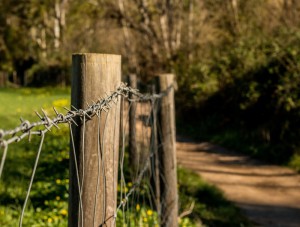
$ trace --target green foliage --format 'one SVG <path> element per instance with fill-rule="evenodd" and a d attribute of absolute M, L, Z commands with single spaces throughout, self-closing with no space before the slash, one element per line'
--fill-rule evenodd
<path fill-rule="evenodd" d="M 49 110 L 49 114 L 54 112 L 50 109 L 54 105 L 62 110 L 63 105 L 57 104 L 57 100 L 63 100 L 64 104 L 66 105 L 70 104 L 69 99 L 70 88 L 57 88 L 43 87 L 45 88 L 33 89 L 26 88 L 18 89 L 12 88 L 0 89 L 0 103 L 1 101 L 0 110 L 0 114 L 1 118 L 0 125 L 1 128 L 10 127 L 14 127 L 20 123 L 19 119 L 21 117 L 30 121 L 37 119 L 37 115 L 33 111 L 39 111 L 39 108 L 43 108 Z"/>
<path fill-rule="evenodd" d="M 179 108 L 182 106 L 182 108 L 196 108 L 200 106 L 202 102 L 203 102 L 210 96 L 215 93 L 218 89 L 218 80 L 216 76 L 210 72 L 211 70 L 209 64 L 205 62 L 200 61 L 190 65 L 188 64 L 181 64 L 175 65 L 176 74 L 181 76 L 177 76 L 177 80 L 179 87 L 179 92 L 182 94 L 174 97 L 176 98 L 176 101 L 181 105 L 177 106 L 179 112 L 183 111 Z M 184 56 L 181 57 L 184 58 Z"/>
<path fill-rule="evenodd" d="M 119 211 L 116 225 L 119 226 L 129 227 L 142 226 L 149 226 L 158 227 L 158 217 L 157 213 L 150 209 L 145 209 L 147 208 L 141 207 L 138 203 L 133 209 L 128 211 L 124 213 L 121 211 Z"/>
<path fill-rule="evenodd" d="M 214 186 L 205 182 L 196 174 L 190 171 L 180 168 L 178 170 L 178 178 L 181 208 L 182 209 L 188 209 L 193 202 L 195 206 L 192 213 L 188 216 L 191 221 L 192 225 L 185 225 L 188 226 L 200 225 L 202 220 L 204 226 L 233 226 L 251 226 L 249 222 L 233 204 L 227 201 L 221 191 Z"/>
<path fill-rule="evenodd" d="M 50 86 L 63 85 L 63 86 L 70 85 L 71 81 L 70 75 L 70 71 L 69 66 L 61 62 L 57 63 L 59 62 L 54 61 L 52 64 L 46 63 L 48 64 L 37 64 L 33 65 L 31 69 L 28 72 L 26 80 L 27 82 L 27 86 L 36 87 L 46 86 Z"/>
<path fill-rule="evenodd" d="M 69 149 L 68 127 L 60 126 L 60 130 L 54 129 L 46 135 L 45 141 L 33 186 L 30 195 L 30 199 L 25 214 L 23 226 L 67 226 L 67 211 L 68 189 L 69 180 L 68 175 Z M 222 226 L 236 226 L 230 219 L 234 214 L 237 222 L 246 223 L 240 214 L 239 211 L 224 199 L 222 193 L 212 186 L 207 184 L 196 175 L 188 171 L 180 169 L 178 173 L 179 179 L 179 185 L 181 212 L 195 202 L 196 205 L 191 215 L 180 219 L 180 226 L 185 227 L 200 226 L 200 219 L 210 227 L 222 222 Z M 0 190 L 0 226 L 17 226 L 32 170 L 40 138 L 34 136 L 31 142 L 24 141 L 19 143 L 10 145 L 3 175 L 1 179 Z M 12 112 L 17 108 L 22 108 L 22 116 L 27 119 L 36 120 L 36 117 L 32 116 L 32 109 L 38 105 L 42 106 L 50 113 L 50 106 L 54 106 L 59 109 L 69 105 L 69 89 L 44 89 L 20 89 L 16 90 L 10 89 L 1 90 L 0 102 L 4 105 L 0 113 L 0 122 L 1 128 L 8 128 L 16 125 L 12 118 L 17 118 L 18 113 L 14 114 L 8 118 L 5 118 L 6 114 Z M 122 212 L 118 212 L 118 226 L 126 223 L 130 226 L 156 226 L 158 223 L 157 213 L 151 209 L 149 201 L 145 201 L 149 193 L 149 186 L 147 182 L 143 182 L 139 189 L 140 197 L 135 206 L 125 212 L 126 217 L 125 222 Z M 123 193 L 128 192 L 133 185 L 130 179 L 130 172 L 128 166 L 128 156 L 126 151 L 125 160 L 125 176 L 127 184 L 122 189 Z M 120 185 L 118 188 L 118 195 L 121 191 Z M 17 97 L 21 97 L 19 101 Z"/>
<path fill-rule="evenodd" d="M 33 187 L 30 194 L 30 201 L 27 206 L 26 212 L 24 217 L 23 226 L 66 226 L 67 222 L 66 218 L 67 214 L 68 184 L 68 140 L 66 136 L 67 128 L 61 128 L 60 132 L 53 130 L 53 134 L 49 134 L 46 139 L 36 175 Z M 16 226 L 20 215 L 21 208 L 23 204 L 29 181 L 32 170 L 33 163 L 36 155 L 36 150 L 32 150 L 39 145 L 39 138 L 34 138 L 30 145 L 21 143 L 9 147 L 9 151 L 3 176 L 0 187 L 0 199 L 1 203 L 0 210 L 0 222 L 1 226 Z"/>
<path fill-rule="evenodd" d="M 67 220 L 68 177 L 68 146 L 69 142 L 67 137 L 68 131 L 68 127 L 61 127 L 61 130 L 52 130 L 52 133 L 47 134 L 40 159 L 33 187 L 31 192 L 24 219 L 24 226 L 67 226 Z M 0 226 L 17 226 L 28 185 L 40 138 L 34 136 L 31 143 L 24 141 L 17 144 L 13 144 L 9 146 L 8 154 L 0 186 Z M 33 120 L 37 120 L 37 116 L 34 116 L 33 111 L 38 106 L 42 107 L 50 113 L 50 107 L 53 105 L 59 109 L 69 105 L 69 93 L 68 89 L 21 89 L 17 90 L 11 89 L 5 89 L 0 91 L 1 95 L 2 108 L 0 112 L 1 118 L 1 128 L 7 128 L 15 126 L 19 123 L 17 118 L 21 115 L 26 119 Z"/>
<path fill-rule="evenodd" d="M 290 159 L 288 165 L 290 167 L 291 167 L 297 171 L 300 172 L 300 157 L 299 153 L 295 153 Z"/>
<path fill-rule="evenodd" d="M 248 31 L 237 36 L 233 36 L 231 40 L 224 40 L 219 46 L 215 46 L 210 49 L 210 55 L 208 59 L 202 59 L 188 67 L 195 68 L 204 65 L 205 70 L 194 71 L 179 67 L 178 74 L 185 77 L 179 79 L 180 83 L 179 93 L 183 93 L 177 100 L 177 105 L 181 108 L 178 115 L 184 121 L 186 115 L 197 116 L 194 120 L 190 118 L 186 120 L 194 126 L 194 134 L 199 138 L 215 141 L 236 150 L 245 152 L 272 162 L 287 164 L 294 154 L 299 150 L 300 104 L 300 94 L 299 90 L 300 82 L 300 34 L 298 29 L 286 28 L 280 24 L 271 31 L 260 30 L 249 24 L 244 24 L 250 27 Z M 214 87 L 210 85 L 213 80 Z"/>

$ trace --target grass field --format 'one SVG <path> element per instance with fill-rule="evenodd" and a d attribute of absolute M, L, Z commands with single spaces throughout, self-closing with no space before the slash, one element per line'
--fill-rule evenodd
<path fill-rule="evenodd" d="M 68 188 L 68 174 L 67 170 L 68 162 L 68 148 L 67 127 L 62 127 L 60 131 L 57 131 L 47 134 L 37 173 L 24 219 L 24 226 L 66 226 Z M 35 137 L 30 143 L 26 140 L 19 143 L 10 145 L 0 186 L 0 226 L 17 226 L 32 170 L 40 137 Z M 4 89 L 0 90 L 0 128 L 5 129 L 12 128 L 20 124 L 20 117 L 32 121 L 37 121 L 39 120 L 34 111 L 40 111 L 41 107 L 46 110 L 50 116 L 53 115 L 52 106 L 62 109 L 62 106 L 69 106 L 69 89 L 53 89 L 49 88 L 37 89 L 28 89 Z"/>
<path fill-rule="evenodd" d="M 65 105 L 67 106 L 69 105 L 70 89 L 47 88 L 35 89 L 24 88 L 18 89 L 11 89 L 0 89 L 0 124 L 0 128 L 13 127 L 20 123 L 20 117 L 22 117 L 31 120 L 37 120 L 37 115 L 33 112 L 38 110 L 39 112 L 40 108 L 49 109 L 53 106 L 56 106 L 60 107 Z"/>
<path fill-rule="evenodd" d="M 31 192 L 24 219 L 24 226 L 67 226 L 68 174 L 68 165 L 69 159 L 68 148 L 69 144 L 68 131 L 68 127 L 61 127 L 61 130 L 53 130 L 47 134 L 45 140 L 37 172 Z M 195 203 L 194 209 L 191 215 L 185 217 L 180 220 L 181 226 L 200 226 L 200 219 L 206 226 L 247 226 L 249 223 L 242 216 L 237 208 L 225 200 L 221 192 L 214 187 L 206 183 L 193 173 L 180 168 L 178 172 L 179 180 L 180 202 L 181 207 L 180 212 L 184 211 L 190 204 Z M 0 181 L 0 226 L 18 226 L 18 222 L 29 182 L 39 142 L 40 137 L 35 137 L 30 143 L 26 140 L 9 146 L 8 154 L 4 169 L 3 175 Z M 59 111 L 63 111 L 63 106 L 69 106 L 70 90 L 54 88 L 32 89 L 4 89 L 0 90 L 0 129 L 7 129 L 17 126 L 20 122 L 19 118 L 21 117 L 30 121 L 35 121 L 39 120 L 34 111 L 39 111 L 41 107 L 46 110 L 50 117 L 55 115 L 51 109 L 54 105 Z M 148 214 L 141 209 L 141 217 Z M 152 226 L 146 224 L 143 226 Z"/>

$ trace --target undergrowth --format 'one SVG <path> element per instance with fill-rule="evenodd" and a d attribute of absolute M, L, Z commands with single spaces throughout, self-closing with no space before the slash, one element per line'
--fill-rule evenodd
<path fill-rule="evenodd" d="M 37 227 L 42 226 L 67 226 L 68 206 L 68 193 L 69 181 L 68 177 L 69 149 L 68 127 L 60 126 L 61 130 L 54 129 L 46 135 L 45 141 L 33 186 L 31 191 L 24 218 L 23 226 L 33 226 Z M 185 227 L 200 226 L 247 226 L 248 222 L 244 219 L 239 210 L 226 200 L 218 189 L 206 183 L 194 173 L 181 168 L 178 169 L 178 181 L 180 204 L 180 213 L 189 208 L 192 203 L 195 204 L 191 214 L 183 217 L 179 221 L 181 226 Z M 39 142 L 40 137 L 33 137 L 31 142 L 25 141 L 15 144 L 10 145 L 6 162 L 4 168 L 4 172 L 0 182 L 0 226 L 18 226 L 21 211 L 31 174 Z M 33 113 L 34 109 L 41 106 L 50 113 L 50 107 L 54 105 L 58 108 L 69 105 L 69 90 L 56 92 L 39 89 L 35 90 L 21 89 L 15 90 L 8 89 L 0 90 L 0 100 L 3 104 L 0 108 L 0 128 L 9 128 L 16 125 L 16 119 L 21 115 L 25 118 L 36 119 Z M 133 223 L 143 226 L 156 226 L 157 213 L 147 207 L 142 207 L 137 204 L 134 208 L 137 215 L 129 216 Z M 129 182 L 127 186 L 129 188 L 133 186 Z M 118 221 L 118 226 L 122 225 L 121 221 Z M 122 220 L 122 214 L 119 214 L 120 220 Z M 22 111 L 18 112 L 19 107 Z"/>

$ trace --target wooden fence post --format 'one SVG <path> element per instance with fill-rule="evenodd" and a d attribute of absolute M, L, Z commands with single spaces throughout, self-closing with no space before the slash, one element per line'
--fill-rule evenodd
<path fill-rule="evenodd" d="M 136 111 L 137 105 L 134 101 L 130 104 L 129 121 L 129 162 L 131 167 L 132 175 L 134 178 L 137 173 L 139 165 L 139 155 L 137 151 L 136 131 Z M 129 86 L 135 89 L 137 88 L 137 78 L 136 74 L 130 74 L 129 77 Z M 131 93 L 129 98 L 133 98 L 132 94 Z"/>
<path fill-rule="evenodd" d="M 151 140 L 153 148 L 153 156 L 151 159 L 152 165 L 151 163 L 153 174 L 153 187 L 155 191 L 155 200 L 156 210 L 160 218 L 161 216 L 161 202 L 160 195 L 161 197 L 160 188 L 160 167 L 159 162 L 160 162 L 159 158 L 158 145 L 158 129 L 157 125 L 158 105 L 158 100 L 153 100 L 152 103 L 151 117 L 152 121 L 152 127 Z M 152 94 L 156 94 L 156 85 L 158 84 L 153 84 L 152 87 Z"/>
<path fill-rule="evenodd" d="M 84 124 L 81 122 L 79 126 L 72 125 L 73 140 L 75 143 L 75 149 L 73 149 L 72 142 L 70 148 L 70 166 L 69 227 L 102 226 L 114 226 L 114 216 L 117 204 L 118 159 L 119 143 L 120 103 L 120 101 L 107 112 L 101 112 L 100 131 L 100 136 L 98 132 L 99 118 L 96 116 Z M 83 109 L 87 108 L 87 103 L 92 104 L 92 102 L 104 97 L 119 86 L 121 82 L 121 57 L 118 55 L 94 54 L 74 54 L 72 57 L 72 85 L 71 104 L 78 109 Z M 74 153 L 76 153 L 76 158 L 79 171 L 79 178 L 81 189 L 81 195 L 82 207 L 80 201 Z M 100 157 L 98 154 L 99 150 L 101 153 Z M 97 145 L 100 140 L 100 146 Z M 100 170 L 100 176 L 97 174 Z"/>
<path fill-rule="evenodd" d="M 175 115 L 174 92 L 174 79 L 175 79 L 173 74 L 160 74 L 159 77 L 159 91 L 162 92 L 167 91 L 167 95 L 161 99 L 161 104 L 160 121 L 162 137 L 160 142 L 162 143 L 161 149 L 159 152 L 161 168 L 161 212 L 161 226 L 174 227 L 178 226 L 178 205 L 177 182 L 177 176 L 176 153 L 176 138 Z"/>
<path fill-rule="evenodd" d="M 6 76 L 7 73 L 4 71 L 0 71 L 0 87 L 6 87 L 7 78 L 7 74 Z"/>

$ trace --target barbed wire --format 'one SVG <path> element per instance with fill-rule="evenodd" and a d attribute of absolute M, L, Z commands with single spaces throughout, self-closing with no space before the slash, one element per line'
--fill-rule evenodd
<path fill-rule="evenodd" d="M 27 137 L 30 142 L 32 135 L 36 135 L 41 136 L 40 144 L 28 190 L 27 191 L 20 219 L 19 226 L 22 226 L 23 218 L 36 170 L 37 165 L 46 133 L 50 131 L 54 127 L 58 129 L 60 124 L 69 124 L 70 128 L 72 123 L 78 126 L 79 122 L 84 122 L 91 120 L 96 114 L 98 116 L 101 111 L 107 112 L 116 104 L 120 101 L 119 97 L 121 96 L 125 98 L 130 102 L 150 102 L 153 106 L 154 101 L 161 99 L 169 93 L 173 86 L 168 87 L 166 90 L 158 94 L 152 94 L 148 93 L 144 94 L 140 93 L 138 89 L 133 89 L 123 82 L 119 87 L 104 98 L 101 98 L 97 101 L 92 103 L 91 105 L 87 103 L 87 109 L 78 109 L 72 105 L 71 108 L 63 107 L 67 112 L 66 114 L 60 113 L 57 109 L 53 107 L 56 116 L 52 118 L 41 108 L 41 113 L 35 112 L 40 120 L 35 122 L 28 121 L 21 118 L 21 124 L 13 129 L 5 130 L 0 128 L 0 147 L 4 148 L 0 165 L 0 180 L 2 174 L 9 144 L 20 142 Z M 132 187 L 126 195 L 122 199 L 118 205 L 113 217 L 115 219 L 116 219 L 118 211 L 128 203 L 129 196 L 130 198 L 140 186 L 143 178 L 149 167 L 149 162 L 146 163 L 138 175 Z M 149 161 L 154 154 L 154 151 L 151 151 L 147 159 Z M 77 169 L 77 176 L 79 180 L 78 170 L 78 166 Z M 80 184 L 78 186 L 81 192 Z M 71 136 L 71 137 L 73 141 L 73 136 Z"/>
<path fill-rule="evenodd" d="M 159 179 L 165 181 L 160 174 L 156 172 L 154 173 L 152 172 L 156 167 L 160 168 L 159 167 L 157 162 L 156 164 L 157 166 L 153 166 L 153 158 L 158 155 L 158 150 L 163 144 L 158 145 L 157 136 L 161 136 L 161 129 L 158 124 L 157 120 L 157 116 L 160 103 L 158 102 L 161 100 L 154 100 L 149 103 L 150 104 L 148 112 L 148 119 L 142 125 L 146 127 L 150 127 L 150 135 L 146 136 L 146 144 L 144 138 L 143 138 L 141 143 L 140 152 L 142 151 L 148 153 L 145 157 L 142 158 L 142 165 L 140 169 L 138 167 L 137 175 L 135 176 L 130 189 L 122 194 L 121 192 L 120 200 L 118 204 L 113 217 L 114 219 L 114 225 L 118 218 L 120 210 L 124 214 L 126 210 L 131 210 L 128 206 L 132 206 L 128 204 L 133 202 L 129 200 L 134 200 L 135 193 L 140 190 L 145 182 L 147 185 L 147 180 L 144 182 L 145 178 L 147 179 L 147 173 L 151 175 L 148 176 L 148 181 L 154 180 L 150 183 L 149 181 L 147 188 L 150 190 L 154 190 L 150 196 L 149 194 L 149 200 L 150 204 L 148 204 L 149 208 L 152 209 L 151 200 L 152 202 L 154 198 L 159 192 L 152 188 L 151 187 L 156 187 L 157 181 L 153 178 L 156 173 L 162 179 Z M 154 201 L 157 213 L 157 222 L 156 224 L 160 223 L 161 214 L 159 208 L 158 209 L 159 204 Z M 168 93 L 172 86 L 164 92 L 164 95 Z M 142 128 L 140 133 L 144 134 L 144 128 Z M 124 178 L 123 180 L 123 184 L 126 185 Z M 122 179 L 121 181 L 121 190 L 122 188 Z M 149 183 L 152 185 L 150 187 Z M 143 145 L 147 145 L 143 147 Z"/>
<path fill-rule="evenodd" d="M 130 196 L 135 192 L 138 187 L 140 187 L 143 177 L 148 169 L 150 165 L 147 161 L 143 168 L 140 172 L 137 178 L 132 187 L 126 195 L 125 198 L 122 199 L 117 207 L 115 214 L 115 219 L 117 216 L 117 214 L 119 210 L 120 210 L 122 206 L 125 206 Z M 150 158 L 152 158 L 154 154 L 154 152 L 151 152 L 149 156 L 148 156 L 146 160 L 150 160 Z"/>
<path fill-rule="evenodd" d="M 2 174 L 7 154 L 8 146 L 10 144 L 19 142 L 27 137 L 30 142 L 31 136 L 34 135 L 42 136 L 48 132 L 54 127 L 59 129 L 59 124 L 69 124 L 74 123 L 77 127 L 78 125 L 75 120 L 78 116 L 82 122 L 82 120 L 86 121 L 91 120 L 93 116 L 97 115 L 101 111 L 107 112 L 111 109 L 112 105 L 118 103 L 118 97 L 122 96 L 126 98 L 131 102 L 140 102 L 151 101 L 155 100 L 160 99 L 166 95 L 171 87 L 161 93 L 157 94 L 150 94 L 148 93 L 144 94 L 140 93 L 138 89 L 132 88 L 125 83 L 121 83 L 121 84 L 118 88 L 105 98 L 101 98 L 97 101 L 92 103 L 91 105 L 87 103 L 88 108 L 84 109 L 78 109 L 71 105 L 71 109 L 64 107 L 67 112 L 66 114 L 60 113 L 54 106 L 53 109 L 56 116 L 54 118 L 50 118 L 48 114 L 41 108 L 42 115 L 36 111 L 35 112 L 40 121 L 34 122 L 30 122 L 29 120 L 25 120 L 21 118 L 21 124 L 13 129 L 5 130 L 0 128 L 0 147 L 4 148 L 0 165 L 0 179 Z M 11 136 L 11 138 L 7 137 Z"/>
<path fill-rule="evenodd" d="M 103 111 L 107 112 L 112 106 L 112 104 L 116 104 L 119 96 L 126 97 L 129 101 L 134 102 L 140 102 L 149 101 L 153 100 L 160 99 L 165 96 L 168 90 L 158 94 L 150 94 L 148 93 L 144 94 L 140 93 L 138 89 L 134 89 L 128 86 L 123 82 L 117 89 L 105 98 L 102 98 L 90 105 L 88 104 L 88 109 L 77 109 L 72 105 L 71 109 L 64 107 L 65 110 L 69 112 L 65 113 L 67 114 L 59 113 L 55 107 L 52 108 L 57 116 L 51 119 L 45 111 L 41 108 L 42 114 L 35 112 L 38 117 L 39 117 L 40 121 L 35 122 L 31 122 L 27 120 L 21 119 L 21 124 L 15 128 L 8 130 L 0 129 L 0 146 L 5 147 L 12 143 L 21 141 L 28 136 L 29 142 L 32 134 L 41 135 L 44 130 L 44 132 L 51 131 L 52 126 L 59 129 L 59 124 L 69 123 L 73 123 L 77 125 L 75 118 L 80 117 L 82 121 L 83 116 L 87 120 L 91 120 L 93 116 L 97 115 L 98 111 Z M 41 126 L 46 128 L 43 130 L 33 130 Z M 132 94 L 134 98 L 129 98 L 129 94 Z M 13 137 L 6 139 L 4 138 L 9 136 Z M 20 135 L 16 134 L 20 133 Z"/>

